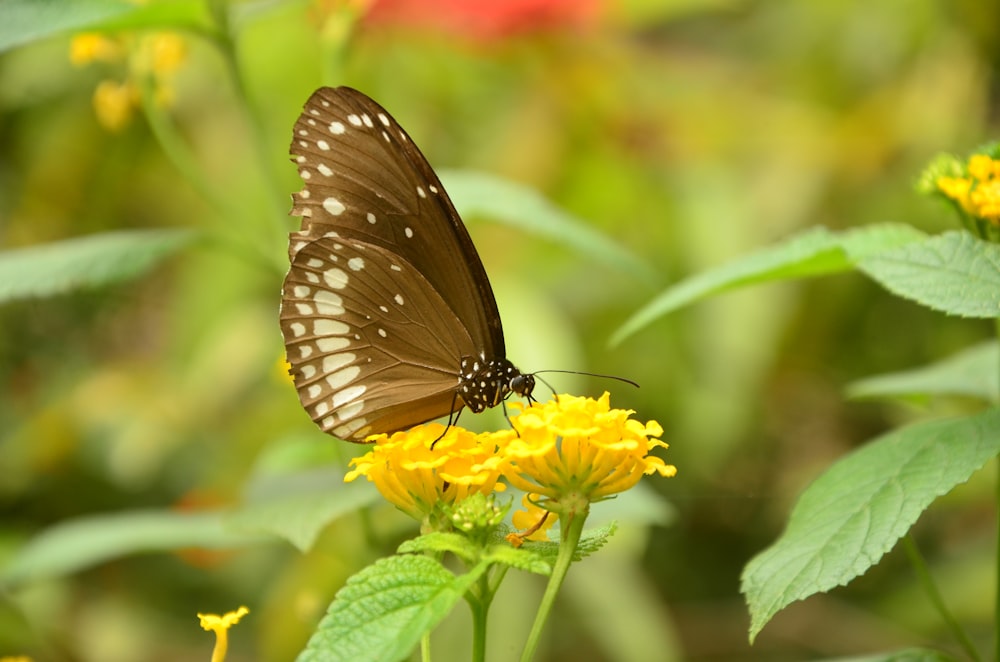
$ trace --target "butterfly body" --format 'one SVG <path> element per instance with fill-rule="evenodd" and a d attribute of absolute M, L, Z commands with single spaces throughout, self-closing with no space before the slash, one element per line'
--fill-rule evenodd
<path fill-rule="evenodd" d="M 474 413 L 500 404 L 513 392 L 530 397 L 535 379 L 520 372 L 506 357 L 500 317 L 485 269 L 461 220 L 434 171 L 398 123 L 377 103 L 354 89 L 322 87 L 311 96 L 295 126 L 291 151 L 305 185 L 294 197 L 293 215 L 302 216 L 302 228 L 290 235 L 289 254 L 291 266 L 282 289 L 281 325 L 292 375 L 303 406 L 321 429 L 343 439 L 361 442 L 370 434 L 395 432 L 440 417 L 453 415 L 466 405 Z"/>

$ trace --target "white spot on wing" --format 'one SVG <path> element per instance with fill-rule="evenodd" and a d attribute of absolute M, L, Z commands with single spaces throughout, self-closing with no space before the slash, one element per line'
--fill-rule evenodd
<path fill-rule="evenodd" d="M 366 217 L 369 223 L 374 224 L 375 224 L 377 219 L 373 213 L 369 212 L 370 213 L 367 213 Z"/>
<path fill-rule="evenodd" d="M 363 269 L 365 265 L 364 260 L 359 257 L 353 257 L 348 262 L 348 266 L 351 270 L 355 271 L 359 271 Z"/>
<path fill-rule="evenodd" d="M 332 169 L 325 164 L 322 163 L 317 166 L 317 170 L 325 177 L 330 177 L 333 173 Z"/>
<path fill-rule="evenodd" d="M 296 285 L 293 289 L 293 295 L 297 298 L 305 298 L 310 294 L 311 290 L 309 287 L 302 285 Z"/>
<path fill-rule="evenodd" d="M 347 119 L 350 124 L 357 127 L 361 127 L 363 123 L 360 117 L 355 114 L 347 115 Z"/>
<path fill-rule="evenodd" d="M 319 350 L 324 353 L 329 353 L 336 352 L 349 346 L 350 342 L 346 337 L 330 336 L 323 338 L 318 338 L 315 342 Z"/>
<path fill-rule="evenodd" d="M 315 302 L 317 313 L 321 315 L 332 316 L 344 314 L 343 299 L 335 293 L 325 290 L 319 290 L 314 294 L 313 301 Z"/>
<path fill-rule="evenodd" d="M 394 299 L 398 305 L 402 305 L 404 304 L 404 300 L 402 296 L 399 294 L 394 295 Z"/>
<path fill-rule="evenodd" d="M 326 151 L 330 150 L 330 144 L 326 141 L 321 139 L 316 142 L 317 147 L 321 150 Z"/>
<path fill-rule="evenodd" d="M 364 400 L 359 400 L 341 408 L 336 415 L 342 420 L 346 420 L 352 418 L 361 412 L 364 408 Z M 361 422 L 364 422 L 363 418 Z"/>
<path fill-rule="evenodd" d="M 294 337 L 301 337 L 305 333 L 306 329 L 304 325 L 300 323 L 296 322 L 289 325 Z"/>
<path fill-rule="evenodd" d="M 338 121 L 334 121 L 329 125 L 329 129 L 332 135 L 337 135 L 344 134 L 346 129 L 343 123 Z"/>
<path fill-rule="evenodd" d="M 355 385 L 344 389 L 333 395 L 333 407 L 337 408 L 356 399 L 365 393 L 367 387 L 363 385 Z M 351 381 L 360 373 L 360 368 L 356 367 L 347 368 L 335 374 L 339 375 L 343 373 L 350 373 L 350 375 L 344 383 Z M 330 376 L 326 379 L 330 382 Z"/>
<path fill-rule="evenodd" d="M 299 303 L 295 304 L 297 312 L 301 315 L 305 316 L 309 316 L 313 315 L 313 308 L 307 304 Z"/>
<path fill-rule="evenodd" d="M 322 205 L 325 210 L 332 215 L 337 216 L 343 213 L 346 208 L 340 201 L 333 197 L 328 197 L 323 201 Z"/>
<path fill-rule="evenodd" d="M 332 354 L 324 357 L 322 367 L 324 372 L 331 373 L 353 362 L 356 358 L 355 354 L 347 352 Z"/>
<path fill-rule="evenodd" d="M 346 335 L 350 330 L 347 324 L 337 320 L 327 319 L 319 319 L 314 321 L 313 326 L 315 335 L 326 337 L 336 337 Z M 317 339 L 317 345 L 321 351 L 325 353 L 339 349 L 339 347 L 329 348 L 320 343 L 324 338 Z"/>
<path fill-rule="evenodd" d="M 351 366 L 337 372 L 326 375 L 325 379 L 331 388 L 336 390 L 341 389 L 350 383 L 360 374 L 360 367 L 356 366 Z M 338 401 L 338 396 L 353 389 L 345 389 L 334 395 L 333 403 L 334 409 L 348 401 L 353 400 L 356 396 Z M 363 394 L 365 386 L 360 386 L 361 390 L 357 395 Z"/>
<path fill-rule="evenodd" d="M 407 238 L 412 238 L 414 234 L 412 229 L 408 226 L 404 228 L 404 232 Z"/>
<path fill-rule="evenodd" d="M 342 270 L 335 267 L 331 267 L 324 272 L 323 276 L 326 284 L 335 289 L 342 289 L 348 284 L 348 275 Z"/>

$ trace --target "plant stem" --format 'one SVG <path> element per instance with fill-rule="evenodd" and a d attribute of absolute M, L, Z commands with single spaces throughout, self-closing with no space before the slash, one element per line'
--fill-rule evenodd
<path fill-rule="evenodd" d="M 932 603 L 948 626 L 958 643 L 965 651 L 969 658 L 977 662 L 981 662 L 981 657 L 961 625 L 948 609 L 930 574 L 926 564 L 914 542 L 912 536 L 908 534 L 903 539 L 903 546 L 917 576 L 918 580 Z"/>
<path fill-rule="evenodd" d="M 997 542 L 995 554 L 995 582 L 994 631 L 994 660 L 1000 662 L 1000 459 L 997 460 L 996 485 L 995 509 L 997 513 Z M 994 320 L 996 336 L 1000 342 L 1000 317 Z M 995 369 L 1000 373 L 1000 365 L 996 365 Z M 997 382 L 1000 383 L 1000 377 Z"/>
<path fill-rule="evenodd" d="M 422 635 L 420 649 L 421 647 L 421 662 L 431 662 L 430 633 L 429 629 Z"/>
<path fill-rule="evenodd" d="M 488 585 L 488 572 L 482 574 L 478 581 L 479 589 L 477 599 L 471 602 L 473 623 L 473 633 L 472 662 L 485 662 L 486 641 L 489 605 L 492 599 Z"/>
<path fill-rule="evenodd" d="M 560 522 L 562 537 L 559 548 L 559 553 L 532 627 L 520 659 L 523 662 L 531 662 L 540 641 L 540 636 L 576 552 L 588 512 L 587 507 L 580 510 L 561 515 Z"/>

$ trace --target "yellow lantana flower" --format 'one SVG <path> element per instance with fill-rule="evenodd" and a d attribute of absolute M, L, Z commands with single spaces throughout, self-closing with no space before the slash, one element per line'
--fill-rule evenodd
<path fill-rule="evenodd" d="M 970 157 L 965 168 L 965 176 L 941 176 L 935 182 L 939 191 L 956 202 L 966 213 L 975 218 L 983 219 L 994 225 L 1000 225 L 1000 161 L 984 154 L 976 154 Z"/>
<path fill-rule="evenodd" d="M 383 497 L 414 518 L 423 522 L 439 502 L 456 503 L 477 492 L 485 494 L 506 489 L 498 481 L 503 458 L 497 453 L 500 442 L 514 434 L 509 430 L 493 433 L 475 434 L 462 428 L 433 423 L 390 435 L 378 435 L 368 438 L 376 443 L 367 454 L 351 461 L 352 470 L 345 476 L 345 482 L 351 482 L 361 475 L 373 482 Z"/>
<path fill-rule="evenodd" d="M 542 497 L 540 504 L 558 512 L 558 504 L 565 498 L 582 499 L 588 502 L 595 502 L 631 488 L 642 476 L 655 473 L 668 477 L 676 474 L 676 468 L 649 454 L 656 447 L 666 448 L 667 444 L 657 438 L 664 431 L 654 420 L 644 424 L 631 418 L 632 410 L 610 409 L 610 396 L 606 391 L 599 399 L 562 395 L 546 403 L 533 403 L 529 406 L 514 402 L 510 405 L 523 411 L 510 419 L 519 436 L 509 440 L 503 449 L 504 459 L 503 475 L 514 486 Z"/>
<path fill-rule="evenodd" d="M 210 662 L 224 662 L 228 646 L 228 629 L 237 623 L 245 615 L 249 613 L 249 609 L 242 605 L 238 610 L 228 612 L 221 616 L 214 614 L 197 614 L 202 628 L 207 631 L 214 631 L 216 635 L 216 642 Z"/>

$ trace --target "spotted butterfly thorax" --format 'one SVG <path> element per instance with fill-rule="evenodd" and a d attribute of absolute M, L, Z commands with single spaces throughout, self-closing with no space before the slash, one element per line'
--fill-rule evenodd
<path fill-rule="evenodd" d="M 346 441 L 363 442 L 368 435 L 399 431 L 436 418 L 456 415 L 465 405 L 475 413 L 502 403 L 512 392 L 531 397 L 535 377 L 522 373 L 506 358 L 501 321 L 486 272 L 466 228 L 432 168 L 404 130 L 381 106 L 354 88 L 323 88 L 313 93 L 297 121 L 290 150 L 305 186 L 295 195 L 291 214 L 302 217 L 301 230 L 290 235 L 289 254 L 291 265 L 283 285 L 280 322 L 294 383 L 303 407 L 322 430 Z"/>

